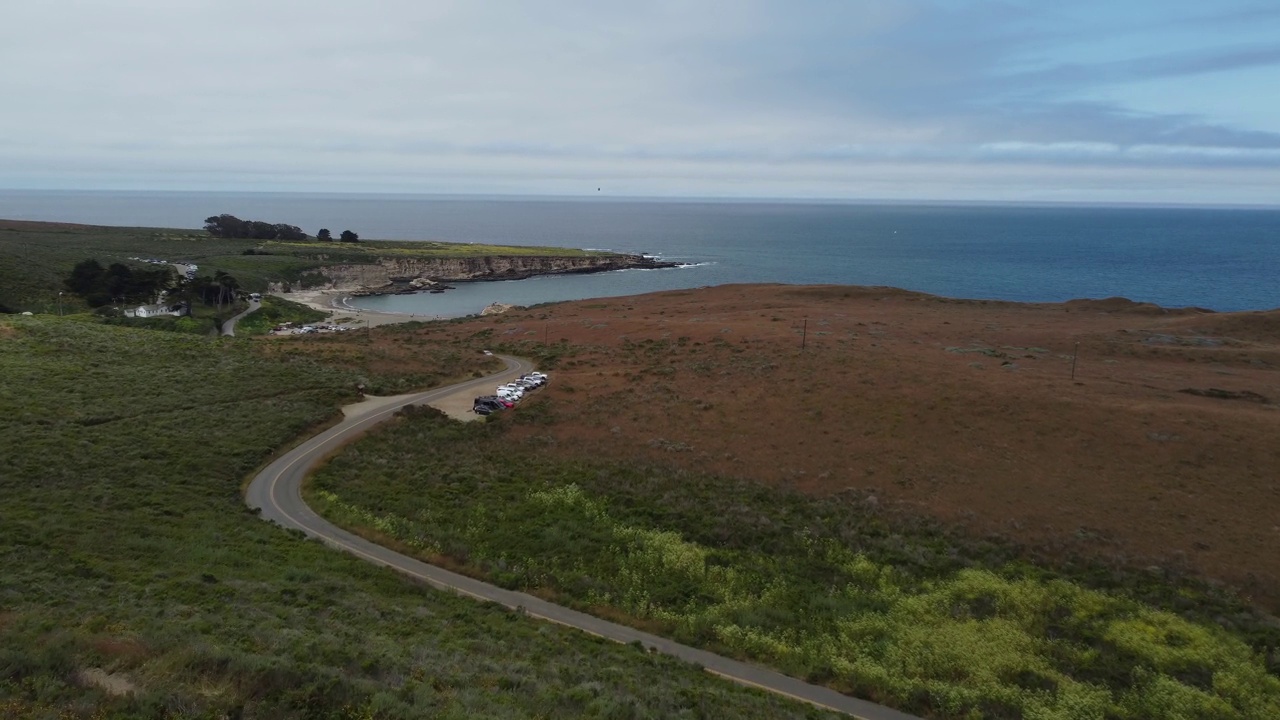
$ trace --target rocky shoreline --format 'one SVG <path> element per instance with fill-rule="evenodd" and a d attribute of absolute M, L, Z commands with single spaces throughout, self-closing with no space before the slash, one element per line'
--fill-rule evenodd
<path fill-rule="evenodd" d="M 327 289 L 345 292 L 354 297 L 444 292 L 456 288 L 449 283 L 517 280 L 546 275 L 587 274 L 629 269 L 659 269 L 680 267 L 683 263 L 662 260 L 648 255 L 589 255 L 585 256 L 488 256 L 473 258 L 444 258 L 436 260 L 385 260 L 378 265 L 362 266 L 334 266 L 320 270 L 331 282 Z"/>

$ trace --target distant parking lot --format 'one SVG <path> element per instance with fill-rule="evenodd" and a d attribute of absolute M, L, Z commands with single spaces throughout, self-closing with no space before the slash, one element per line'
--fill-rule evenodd
<path fill-rule="evenodd" d="M 285 323 L 275 326 L 269 333 L 273 335 L 291 335 L 332 333 L 345 332 L 350 330 L 349 326 L 343 325 L 320 323 L 308 325 L 296 326 L 291 323 Z"/>

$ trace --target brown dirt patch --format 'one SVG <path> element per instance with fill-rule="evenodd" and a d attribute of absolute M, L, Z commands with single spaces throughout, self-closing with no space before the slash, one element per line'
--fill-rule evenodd
<path fill-rule="evenodd" d="M 102 657 L 132 665 L 140 664 L 149 658 L 151 654 L 147 646 L 137 639 L 111 636 L 101 636 L 94 638 L 91 642 L 93 649 Z"/>
<path fill-rule="evenodd" d="M 1192 310 L 1170 311 L 1121 299 L 1043 304 L 948 299 L 886 288 L 762 286 L 725 286 L 633 297 L 590 300 L 423 330 L 424 336 L 540 346 L 544 337 L 571 348 L 543 394 L 555 404 L 556 423 L 514 430 L 552 437 L 548 453 L 654 460 L 824 494 L 857 487 L 888 503 L 984 534 L 993 533 L 1053 551 L 1081 550 L 1123 563 L 1167 562 L 1231 584 L 1274 611 L 1280 601 L 1280 405 L 1280 312 L 1218 314 Z M 1247 402 L 1179 392 L 1187 388 L 1210 388 L 1241 397 L 1261 396 L 1272 402 Z M 1075 380 L 1070 377 L 1077 343 L 1080 351 Z"/>

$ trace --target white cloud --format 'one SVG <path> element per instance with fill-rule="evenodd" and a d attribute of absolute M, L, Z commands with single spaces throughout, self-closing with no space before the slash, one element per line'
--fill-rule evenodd
<path fill-rule="evenodd" d="M 970 195 L 977 186 L 997 199 L 1026 192 L 1027 172 L 1062 192 L 1086 192 L 1079 172 L 1115 179 L 1117 165 L 1130 169 L 1136 195 L 1150 192 L 1148 178 L 1182 167 L 1192 179 L 1201 165 L 1219 174 L 1237 167 L 1246 186 L 1254 168 L 1280 168 L 1280 109 L 1260 91 L 1248 116 L 1272 121 L 1243 128 L 1216 119 L 1212 107 L 1198 106 L 1190 83 L 1182 111 L 1143 111 L 1123 105 L 1123 83 L 1158 77 L 1163 85 L 1203 81 L 1204 74 L 1273 66 L 1277 54 L 1231 33 L 1278 19 L 1243 4 L 1223 8 L 1192 48 L 1179 48 L 1178 24 L 1125 59 L 1090 55 L 1079 39 L 1111 24 L 1106 6 L 1082 4 L 1069 19 L 1029 3 L 968 3 L 916 0 L 603 3 L 421 2 L 390 0 L 362 3 L 225 0 L 55 0 L 0 9 L 0 95 L 8 99 L 0 129 L 0 186 L 141 186 L 318 188 L 562 192 L 614 177 L 634 194 L 789 195 L 900 197 Z M 1214 189 L 1177 185 L 1178 201 L 1234 185 L 1218 181 Z M 985 180 L 975 185 L 953 168 L 980 166 Z M 1172 2 L 1161 6 L 1165 18 L 1191 17 Z"/>

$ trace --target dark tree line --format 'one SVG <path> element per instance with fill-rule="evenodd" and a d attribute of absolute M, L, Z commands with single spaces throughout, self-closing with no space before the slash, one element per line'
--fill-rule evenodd
<path fill-rule="evenodd" d="M 205 276 L 198 277 L 183 285 L 181 293 L 188 301 L 197 300 L 206 305 L 221 305 L 233 302 L 236 298 L 240 288 L 237 279 L 223 271 L 218 270 L 213 277 Z"/>
<path fill-rule="evenodd" d="M 358 242 L 359 238 L 358 234 L 349 230 L 343 230 L 339 237 L 342 242 Z M 317 234 L 317 239 L 323 241 L 332 241 L 333 239 L 331 232 L 328 228 L 321 228 Z"/>
<path fill-rule="evenodd" d="M 139 268 L 135 269 L 120 263 L 114 263 L 104 268 L 97 260 L 89 259 L 78 263 L 64 281 L 66 288 L 83 299 L 91 307 L 101 307 L 117 302 L 127 305 L 153 303 L 164 292 L 169 291 L 167 303 L 173 304 L 199 302 L 210 306 L 234 303 L 240 291 L 240 285 L 234 277 L 219 269 L 212 277 L 202 276 L 185 282 L 171 266 Z"/>
<path fill-rule="evenodd" d="M 63 283 L 69 291 L 83 298 L 90 307 L 100 307 L 117 300 L 124 303 L 150 303 L 162 292 L 173 286 L 177 279 L 177 272 L 170 266 L 135 269 L 120 263 L 114 263 L 104 268 L 97 260 L 87 259 L 77 264 Z"/>
<path fill-rule="evenodd" d="M 307 235 L 299 227 L 282 223 L 274 224 L 261 221 L 242 220 L 232 215 L 224 214 L 206 218 L 204 229 L 215 237 L 269 240 L 301 241 L 306 239 Z"/>
<path fill-rule="evenodd" d="M 282 223 L 276 224 L 259 221 L 242 220 L 230 214 L 223 214 L 206 218 L 204 229 L 214 237 L 267 240 L 303 241 L 309 237 L 299 227 Z M 358 234 L 349 230 L 343 230 L 339 237 L 342 242 L 359 242 Z M 323 228 L 318 231 L 316 238 L 321 241 L 330 241 L 334 239 L 329 229 Z"/>

